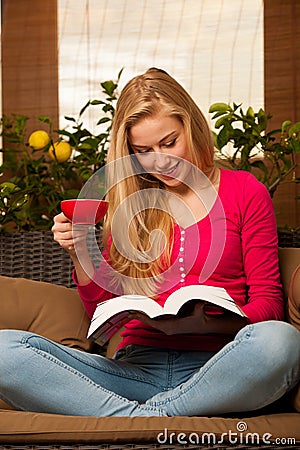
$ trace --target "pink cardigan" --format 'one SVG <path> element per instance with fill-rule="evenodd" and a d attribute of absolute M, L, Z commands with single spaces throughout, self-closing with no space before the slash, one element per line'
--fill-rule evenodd
<path fill-rule="evenodd" d="M 205 284 L 224 287 L 248 316 L 250 323 L 274 319 L 283 320 L 283 297 L 278 264 L 277 231 L 273 205 L 269 194 L 264 185 L 248 172 L 221 169 L 221 176 L 218 197 L 208 215 L 202 220 L 184 229 L 177 225 L 175 227 L 175 239 L 172 257 L 172 269 L 166 274 L 161 291 L 156 300 L 162 305 L 170 293 L 182 286 L 193 284 Z M 218 334 L 212 335 L 178 335 L 168 336 L 135 319 L 126 324 L 121 347 L 133 344 L 183 350 L 216 351 L 232 339 L 232 336 Z M 93 281 L 88 284 L 80 286 L 77 282 L 78 291 L 88 314 L 91 317 L 98 303 L 114 296 Z M 102 264 L 95 272 L 94 280 L 104 275 Z M 76 283 L 76 273 L 74 279 Z"/>

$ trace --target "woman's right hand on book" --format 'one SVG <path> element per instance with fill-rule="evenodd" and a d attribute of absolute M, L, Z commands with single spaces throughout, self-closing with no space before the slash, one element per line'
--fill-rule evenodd
<path fill-rule="evenodd" d="M 247 319 L 232 313 L 225 315 L 207 315 L 205 312 L 205 302 L 199 301 L 194 307 L 193 311 L 190 315 L 183 317 L 151 319 L 145 314 L 140 312 L 130 313 L 128 318 L 139 320 L 163 332 L 168 335 L 183 334 L 205 334 L 209 333 L 226 334 L 236 334 L 241 328 L 247 324 Z"/>
<path fill-rule="evenodd" d="M 204 302 L 199 301 L 194 307 L 192 313 L 184 317 L 173 316 L 175 317 L 150 319 L 146 314 L 139 312 L 130 313 L 128 317 L 131 319 L 136 319 L 141 321 L 152 327 L 161 331 L 167 335 L 182 334 L 189 334 L 193 333 L 202 334 L 206 332 L 206 327 L 207 317 L 204 312 Z"/>

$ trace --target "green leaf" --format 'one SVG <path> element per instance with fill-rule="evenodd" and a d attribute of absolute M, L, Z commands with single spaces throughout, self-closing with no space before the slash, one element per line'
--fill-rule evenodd
<path fill-rule="evenodd" d="M 296 133 L 300 132 L 300 122 L 295 123 L 292 127 L 291 125 L 291 128 L 289 130 L 288 135 L 289 137 L 293 137 L 293 134 L 298 134 Z"/>
<path fill-rule="evenodd" d="M 226 127 L 224 126 L 217 136 L 217 143 L 218 147 L 220 150 L 228 143 L 230 139 L 230 135 L 231 127 Z"/>
<path fill-rule="evenodd" d="M 47 123 L 47 124 L 51 125 L 52 123 L 51 119 L 47 116 L 38 116 L 38 120 L 43 123 Z"/>
<path fill-rule="evenodd" d="M 104 104 L 106 103 L 100 100 L 94 100 L 89 103 L 92 105 L 97 105 Z"/>
<path fill-rule="evenodd" d="M 264 111 L 260 107 L 260 109 L 257 114 L 259 127 L 260 131 L 264 131 L 267 127 L 268 121 L 268 117 Z"/>
<path fill-rule="evenodd" d="M 109 104 L 105 104 L 102 109 L 103 111 L 103 112 L 107 113 L 108 112 L 114 112 L 114 110 L 113 106 Z"/>
<path fill-rule="evenodd" d="M 90 101 L 88 101 L 80 111 L 79 113 L 79 117 L 81 117 L 81 116 L 84 112 L 89 106 L 90 105 Z"/>
<path fill-rule="evenodd" d="M 281 132 L 281 130 L 279 129 L 276 129 L 272 130 L 266 134 L 264 135 L 268 138 L 272 138 L 271 137 L 276 135 L 277 134 Z M 274 138 L 273 139 L 274 141 Z"/>
<path fill-rule="evenodd" d="M 124 69 L 124 67 L 122 67 L 118 74 L 117 79 L 118 83 L 120 79 Z"/>
<path fill-rule="evenodd" d="M 209 109 L 209 113 L 218 112 L 225 112 L 233 110 L 229 107 L 231 106 L 225 103 L 219 102 L 220 103 L 215 103 L 211 105 Z"/>
<path fill-rule="evenodd" d="M 296 153 L 300 153 L 300 142 L 298 141 L 294 141 L 290 143 L 293 148 L 294 152 Z"/>
<path fill-rule="evenodd" d="M 76 122 L 75 118 L 68 116 L 64 116 L 65 119 L 69 121 Z"/>
<path fill-rule="evenodd" d="M 108 117 L 104 117 L 100 119 L 97 123 L 97 125 L 105 123 L 110 121 L 111 119 Z"/>
<path fill-rule="evenodd" d="M 101 85 L 106 93 L 111 97 L 113 94 L 117 86 L 112 80 L 108 80 L 110 81 L 106 81 L 102 83 L 101 84 Z"/>
<path fill-rule="evenodd" d="M 284 133 L 289 126 L 290 126 L 292 122 L 289 120 L 287 120 L 283 122 L 281 128 L 281 132 Z"/>
<path fill-rule="evenodd" d="M 265 164 L 262 160 L 256 160 L 252 162 L 251 161 L 251 166 L 254 167 L 258 168 L 259 169 L 265 173 L 266 176 L 268 172 L 268 170 Z"/>
<path fill-rule="evenodd" d="M 246 113 L 246 116 L 253 118 L 255 117 L 255 114 L 253 108 L 250 106 L 249 106 Z"/>
<path fill-rule="evenodd" d="M 213 120 L 221 116 L 224 116 L 226 113 L 226 117 L 228 117 L 227 111 L 222 111 L 215 113 L 212 117 Z"/>
<path fill-rule="evenodd" d="M 59 134 L 65 136 L 67 136 L 71 138 L 73 138 L 74 135 L 72 135 L 74 134 L 65 130 L 54 130 Z"/>
<path fill-rule="evenodd" d="M 233 103 L 233 110 L 235 111 L 239 108 L 240 108 L 242 104 L 236 104 L 234 101 Z"/>
<path fill-rule="evenodd" d="M 224 124 L 228 119 L 228 117 L 226 116 L 222 116 L 224 117 L 221 117 L 217 120 L 215 124 L 215 128 L 219 128 L 224 125 Z"/>

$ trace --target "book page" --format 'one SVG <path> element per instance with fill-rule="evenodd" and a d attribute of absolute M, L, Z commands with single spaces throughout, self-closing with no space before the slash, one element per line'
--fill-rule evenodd
<path fill-rule="evenodd" d="M 164 313 L 177 314 L 180 309 L 185 303 L 188 300 L 197 300 L 211 303 L 227 310 L 238 314 L 242 316 L 246 315 L 242 311 L 230 296 L 225 289 L 218 287 L 209 286 L 205 285 L 192 285 L 188 286 L 185 286 L 172 293 L 168 298 L 164 306 Z"/>
<path fill-rule="evenodd" d="M 144 296 L 136 295 L 123 295 L 125 296 L 116 297 L 99 304 L 96 309 L 90 325 L 89 335 L 93 334 L 94 331 L 102 324 L 108 321 L 111 321 L 111 317 L 115 317 L 114 321 L 118 323 L 118 315 L 126 312 L 126 314 L 130 311 L 140 311 L 146 313 L 150 318 L 154 317 L 163 313 L 162 307 L 152 299 Z"/>

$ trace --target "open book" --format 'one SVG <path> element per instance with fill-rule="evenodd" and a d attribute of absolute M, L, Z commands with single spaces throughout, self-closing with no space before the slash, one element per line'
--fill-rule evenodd
<path fill-rule="evenodd" d="M 224 288 L 202 285 L 185 286 L 172 293 L 167 299 L 164 306 L 159 305 L 156 301 L 148 297 L 137 295 L 124 295 L 110 299 L 98 304 L 93 316 L 88 333 L 88 337 L 102 344 L 108 341 L 125 323 L 129 321 L 128 314 L 131 312 L 141 312 L 145 314 L 150 318 L 159 318 L 171 316 L 177 316 L 182 317 L 191 314 L 195 303 L 201 301 L 205 302 L 205 314 L 222 314 L 226 310 L 244 317 L 247 317 L 241 309 L 236 304 Z"/>

